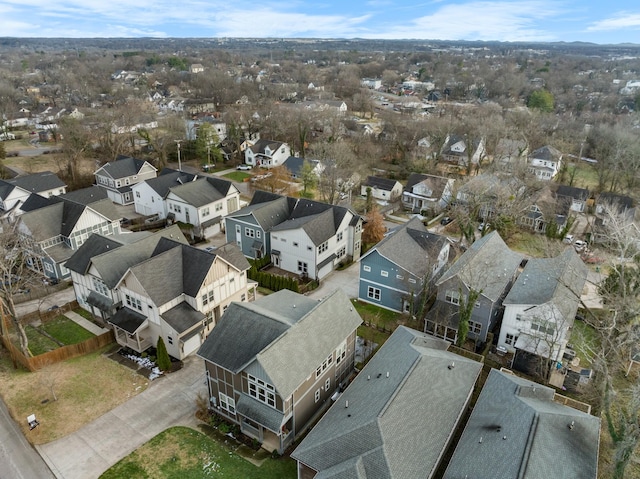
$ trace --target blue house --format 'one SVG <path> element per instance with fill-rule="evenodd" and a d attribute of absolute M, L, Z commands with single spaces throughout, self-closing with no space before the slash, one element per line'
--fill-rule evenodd
<path fill-rule="evenodd" d="M 414 314 L 419 310 L 423 291 L 439 277 L 448 261 L 450 249 L 450 243 L 446 237 L 429 233 L 419 219 L 414 218 L 395 230 L 382 241 L 370 250 L 360 260 L 359 300 L 377 305 L 390 310 Z"/>

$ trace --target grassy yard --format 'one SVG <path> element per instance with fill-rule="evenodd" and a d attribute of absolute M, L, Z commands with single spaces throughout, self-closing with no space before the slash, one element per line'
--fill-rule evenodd
<path fill-rule="evenodd" d="M 223 175 L 223 176 L 233 181 L 240 182 L 242 182 L 247 178 L 251 177 L 252 175 L 248 173 L 241 171 L 234 171 Z"/>
<path fill-rule="evenodd" d="M 95 336 L 95 335 L 80 326 L 65 316 L 63 314 L 43 323 L 42 328 L 44 330 L 53 337 L 66 345 L 75 344 L 79 343 Z"/>
<path fill-rule="evenodd" d="M 367 303 L 356 300 L 352 300 L 353 305 L 364 321 L 374 324 L 380 327 L 391 327 L 398 323 L 402 316 L 401 314 Z"/>
<path fill-rule="evenodd" d="M 592 356 L 590 353 L 591 350 L 597 351 L 599 347 L 597 343 L 597 335 L 595 329 L 583 321 L 576 320 L 574 321 L 573 328 L 569 342 L 572 346 L 580 360 L 580 367 L 590 369 Z"/>
<path fill-rule="evenodd" d="M 44 335 L 31 325 L 26 325 L 25 329 L 29 342 L 29 348 L 31 352 L 34 356 L 48 352 L 56 349 L 61 346 L 51 339 Z"/>
<path fill-rule="evenodd" d="M 34 373 L 27 372 L 21 369 L 14 370 L 6 350 L 0 348 L 0 394 L 17 422 L 22 428 L 28 440 L 35 444 L 43 444 L 67 435 L 146 389 L 148 382 L 146 378 L 102 355 L 112 345 L 104 349 L 81 357 L 54 364 Z M 41 425 L 32 431 L 27 430 L 25 418 L 35 413 Z M 58 398 L 54 400 L 52 390 Z"/>
<path fill-rule="evenodd" d="M 74 310 L 74 312 L 78 314 L 84 318 L 92 322 L 96 319 L 94 317 L 91 313 L 84 309 L 79 307 Z"/>
<path fill-rule="evenodd" d="M 221 477 L 251 479 L 296 479 L 296 463 L 289 458 L 267 459 L 258 467 L 231 451 L 228 446 L 208 437 L 202 433 L 186 427 L 175 427 L 166 430 L 109 469 L 102 475 L 100 479 L 127 479 L 131 478 L 142 479 L 198 479 L 210 477 Z"/>
<path fill-rule="evenodd" d="M 559 253 L 565 245 L 559 240 L 547 238 L 547 237 L 541 234 L 536 234 L 523 231 L 517 231 L 505 241 L 509 247 L 515 251 L 534 257 L 546 257 L 552 254 Z"/>

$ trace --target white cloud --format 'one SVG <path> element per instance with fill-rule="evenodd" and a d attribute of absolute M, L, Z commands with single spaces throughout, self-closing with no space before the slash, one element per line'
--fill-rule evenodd
<path fill-rule="evenodd" d="M 592 23 L 587 29 L 587 31 L 609 31 L 623 29 L 635 29 L 640 28 L 640 13 L 636 13 L 620 12 L 614 16 Z"/>

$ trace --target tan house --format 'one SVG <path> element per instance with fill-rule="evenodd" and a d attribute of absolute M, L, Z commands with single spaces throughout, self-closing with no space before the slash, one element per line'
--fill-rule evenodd
<path fill-rule="evenodd" d="M 205 361 L 210 404 L 215 412 L 230 421 L 239 425 L 243 433 L 260 441 L 266 450 L 276 450 L 281 453 L 302 433 L 306 430 L 319 412 L 330 405 L 332 396 L 344 388 L 354 368 L 356 331 L 362 320 L 342 290 L 336 290 L 319 302 L 288 290 L 283 290 L 250 303 L 232 303 L 198 352 Z"/>

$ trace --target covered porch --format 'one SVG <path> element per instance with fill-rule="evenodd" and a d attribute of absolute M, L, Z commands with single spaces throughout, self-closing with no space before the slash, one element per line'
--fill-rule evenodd
<path fill-rule="evenodd" d="M 149 323 L 146 317 L 126 307 L 117 311 L 108 322 L 113 325 L 116 342 L 122 346 L 130 348 L 137 352 L 141 353 L 153 345 L 150 336 Z"/>
<path fill-rule="evenodd" d="M 281 455 L 292 442 L 294 438 L 292 429 L 292 417 L 286 421 L 283 413 L 243 393 L 238 400 L 236 405 L 236 409 L 240 422 L 241 432 L 260 441 L 264 449 L 270 452 L 277 450 Z"/>

